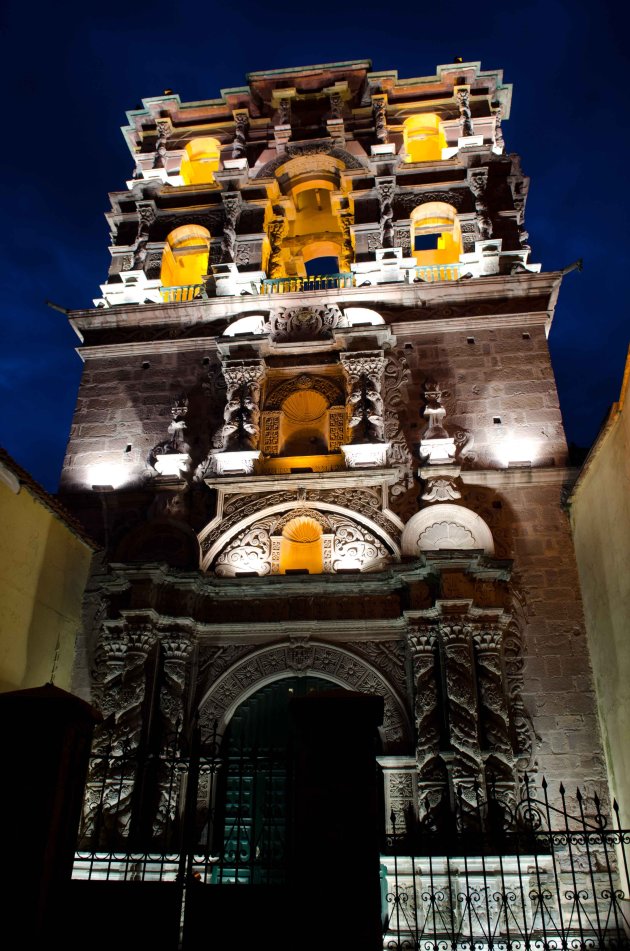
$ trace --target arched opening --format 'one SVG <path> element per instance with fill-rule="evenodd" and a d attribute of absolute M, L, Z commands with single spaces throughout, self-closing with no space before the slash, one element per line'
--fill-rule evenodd
<path fill-rule="evenodd" d="M 163 287 L 178 287 L 200 285 L 208 270 L 208 261 L 210 241 L 210 233 L 203 227 L 196 225 L 184 225 L 174 230 L 168 235 L 162 257 L 161 282 Z"/>
<path fill-rule="evenodd" d="M 296 571 L 305 572 L 311 574 L 321 574 L 323 570 L 323 553 L 322 528 L 316 520 L 307 516 L 299 516 L 291 520 L 283 529 L 280 548 L 280 574 Z"/>
<path fill-rule="evenodd" d="M 219 169 L 220 155 L 220 144 L 217 139 L 210 137 L 199 137 L 189 142 L 185 148 L 185 155 L 180 166 L 180 175 L 185 185 L 209 184 L 214 182 L 214 173 Z"/>
<path fill-rule="evenodd" d="M 326 425 L 328 402 L 322 394 L 313 389 L 305 389 L 294 392 L 283 402 L 280 423 L 280 452 L 284 455 L 314 455 L 328 452 Z"/>
<path fill-rule="evenodd" d="M 442 156 L 442 151 L 447 145 L 439 116 L 431 113 L 412 116 L 406 120 L 403 126 L 404 145 L 406 154 L 406 161 L 412 163 L 441 160 Z"/>
<path fill-rule="evenodd" d="M 218 773 L 217 809 L 214 836 L 210 822 L 205 830 L 206 846 L 221 858 L 212 876 L 216 882 L 262 883 L 275 884 L 283 881 L 286 858 L 287 818 L 291 779 L 290 762 L 294 737 L 290 706 L 293 698 L 340 690 L 338 685 L 323 678 L 309 675 L 281 678 L 260 688 L 237 708 L 225 732 L 221 746 L 222 769 Z"/>
<path fill-rule="evenodd" d="M 442 202 L 428 202 L 414 209 L 411 215 L 411 234 L 413 253 L 419 266 L 450 264 L 458 262 L 463 249 L 460 226 L 456 211 L 452 206 Z"/>

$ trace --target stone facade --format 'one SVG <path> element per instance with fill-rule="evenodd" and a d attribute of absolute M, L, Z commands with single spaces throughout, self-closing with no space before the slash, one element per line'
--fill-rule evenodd
<path fill-rule="evenodd" d="M 513 804 L 526 772 L 605 793 L 605 776 L 570 531 L 561 501 L 571 474 L 546 338 L 562 277 L 530 263 L 523 216 L 528 184 L 517 156 L 505 155 L 499 119 L 508 119 L 511 93 L 500 72 L 482 72 L 477 63 L 440 67 L 436 76 L 400 83 L 396 74 L 373 74 L 361 63 L 294 71 L 289 90 L 286 73 L 251 73 L 249 86 L 207 103 L 183 105 L 175 95 L 147 101 L 125 131 L 137 164 L 127 191 L 112 195 L 112 267 L 96 309 L 72 313 L 85 367 L 62 479 L 64 497 L 108 548 L 88 590 L 75 689 L 105 705 L 126 738 L 157 728 L 143 721 L 147 663 L 157 672 L 162 728 L 199 719 L 202 729 L 226 728 L 241 703 L 274 678 L 313 676 L 385 698 L 381 746 L 386 808 L 414 823 L 458 797 L 496 794 Z M 216 168 L 186 180 L 183 159 L 197 154 L 189 144 L 210 138 L 217 144 Z M 337 257 L 336 273 L 320 276 L 310 262 Z"/>

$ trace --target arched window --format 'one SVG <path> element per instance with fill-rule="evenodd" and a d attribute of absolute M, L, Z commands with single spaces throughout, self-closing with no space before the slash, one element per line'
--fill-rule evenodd
<path fill-rule="evenodd" d="M 306 571 L 310 574 L 320 574 L 323 570 L 323 559 L 322 528 L 315 519 L 305 516 L 297 516 L 283 528 L 280 551 L 280 573 L 284 574 L 289 570 L 299 570 Z"/>
<path fill-rule="evenodd" d="M 414 209 L 411 215 L 411 236 L 413 253 L 419 266 L 449 264 L 458 262 L 462 249 L 461 231 L 456 211 L 452 206 L 442 202 L 428 202 Z"/>
<path fill-rule="evenodd" d="M 214 173 L 218 170 L 220 159 L 220 144 L 217 139 L 210 137 L 201 137 L 192 140 L 185 147 L 185 156 L 182 161 L 180 169 L 180 175 L 185 185 L 207 184 L 214 182 Z"/>
<path fill-rule="evenodd" d="M 199 286 L 208 271 L 208 259 L 210 240 L 210 233 L 203 227 L 196 225 L 185 225 L 174 230 L 168 235 L 162 258 L 161 281 L 163 287 Z"/>
<path fill-rule="evenodd" d="M 442 151 L 447 145 L 439 116 L 431 113 L 412 116 L 406 120 L 403 127 L 404 145 L 406 153 L 406 161 L 412 163 L 441 160 L 442 156 Z"/>

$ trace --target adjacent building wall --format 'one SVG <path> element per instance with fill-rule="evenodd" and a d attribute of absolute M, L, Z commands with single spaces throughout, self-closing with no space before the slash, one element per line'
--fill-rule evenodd
<path fill-rule="evenodd" d="M 0 516 L 2 527 L 0 535 L 0 692 L 41 685 L 52 680 L 61 688 L 69 690 L 76 635 L 80 625 L 81 599 L 88 575 L 94 547 L 69 517 L 65 517 L 57 503 L 4 453 L 0 457 Z"/>
<path fill-rule="evenodd" d="M 626 401 L 630 376 L 630 355 L 629 351 L 619 403 L 614 404 L 607 421 L 584 465 L 571 497 L 571 518 L 598 699 L 598 703 L 612 792 L 619 802 L 624 828 L 630 823 L 630 500 L 628 489 L 630 482 L 630 415 Z"/>

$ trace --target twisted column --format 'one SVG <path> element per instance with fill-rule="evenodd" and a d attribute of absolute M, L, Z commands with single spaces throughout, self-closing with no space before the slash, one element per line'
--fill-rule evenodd
<path fill-rule="evenodd" d="M 387 95 L 372 95 L 372 104 L 376 138 L 380 144 L 384 144 L 388 143 L 387 114 Z"/>
<path fill-rule="evenodd" d="M 474 130 L 470 105 L 470 90 L 468 86 L 456 87 L 455 92 L 459 108 L 462 137 L 468 137 L 474 135 Z"/>
<path fill-rule="evenodd" d="M 287 229 L 287 220 L 283 217 L 277 217 L 270 222 L 268 230 L 268 235 L 270 243 L 270 253 L 268 265 L 268 274 L 270 278 L 276 278 L 281 276 L 282 267 L 281 265 L 282 243 L 284 235 Z"/>
<path fill-rule="evenodd" d="M 440 757 L 440 718 L 438 680 L 439 673 L 435 661 L 436 639 L 434 629 L 429 628 L 408 635 L 407 643 L 411 658 L 415 696 L 414 707 L 416 734 L 416 763 L 421 803 L 428 811 L 436 807 L 443 797 L 445 792 L 444 773 L 444 765 Z"/>
<path fill-rule="evenodd" d="M 377 180 L 376 184 L 380 208 L 380 220 L 381 242 L 382 248 L 390 248 L 394 247 L 394 240 L 395 236 L 393 203 L 396 187 L 394 178 L 382 178 Z"/>
<path fill-rule="evenodd" d="M 165 736 L 162 746 L 163 755 L 160 759 L 156 779 L 157 807 L 153 822 L 153 835 L 164 836 L 172 826 L 176 817 L 179 787 L 175 774 L 176 762 L 179 753 L 178 740 L 182 730 L 185 713 L 185 701 L 189 660 L 193 647 L 193 639 L 185 632 L 163 635 L 161 642 L 164 663 L 159 702 L 165 728 Z"/>
<path fill-rule="evenodd" d="M 171 120 L 168 118 L 157 120 L 156 127 L 158 135 L 155 148 L 155 155 L 152 168 L 156 169 L 165 167 L 165 157 L 167 150 L 167 142 L 171 134 L 172 130 Z"/>
<path fill-rule="evenodd" d="M 462 798 L 472 807 L 476 807 L 476 795 L 472 786 L 479 781 L 482 774 L 482 761 L 479 743 L 477 697 L 471 626 L 466 623 L 439 624 L 439 634 L 444 650 L 450 742 L 453 752 L 452 777 L 455 790 L 462 786 Z"/>
<path fill-rule="evenodd" d="M 232 148 L 232 159 L 238 159 L 246 157 L 247 145 L 247 137 L 250 119 L 247 110 L 237 110 L 233 113 L 235 124 L 234 138 Z"/>

